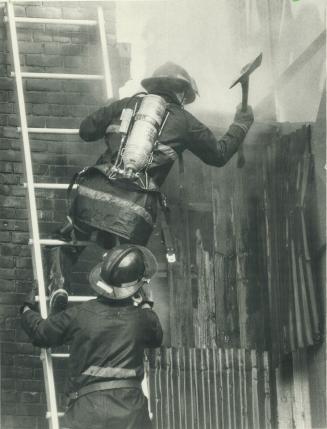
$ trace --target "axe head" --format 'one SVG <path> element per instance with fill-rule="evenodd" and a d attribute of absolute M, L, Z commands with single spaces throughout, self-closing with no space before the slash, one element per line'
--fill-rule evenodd
<path fill-rule="evenodd" d="M 230 89 L 236 85 L 237 83 L 241 83 L 247 80 L 250 74 L 257 68 L 261 65 L 262 59 L 262 53 L 260 53 L 253 61 L 246 65 L 241 69 L 241 73 L 239 77 L 234 81 L 230 87 Z"/>

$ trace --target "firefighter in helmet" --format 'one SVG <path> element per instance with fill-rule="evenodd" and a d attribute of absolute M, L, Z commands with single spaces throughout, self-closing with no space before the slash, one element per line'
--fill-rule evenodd
<path fill-rule="evenodd" d="M 155 70 L 152 76 L 143 80 L 142 85 L 147 92 L 112 102 L 94 112 L 82 121 L 79 132 L 81 138 L 89 143 L 105 137 L 107 149 L 94 166 L 83 171 L 78 178 L 79 186 L 71 209 L 69 226 L 61 231 L 61 236 L 70 241 L 73 232 L 75 238 L 85 240 L 95 233 L 99 244 L 108 250 L 118 241 L 146 245 L 153 228 L 156 217 L 158 200 L 165 206 L 160 189 L 174 162 L 184 150 L 188 150 L 208 165 L 219 167 L 224 166 L 238 149 L 245 137 L 253 121 L 253 115 L 250 106 L 246 112 L 237 109 L 234 120 L 224 136 L 218 140 L 206 125 L 202 123 L 183 107 L 194 101 L 198 92 L 195 82 L 185 69 L 169 61 Z M 52 296 L 50 302 L 53 307 L 65 307 L 71 267 L 77 259 L 83 248 L 70 246 L 51 249 L 50 291 Z"/>
<path fill-rule="evenodd" d="M 142 391 L 141 384 L 144 374 L 143 356 L 145 348 L 160 347 L 163 335 L 161 325 L 156 313 L 152 310 L 153 302 L 146 288 L 157 269 L 156 259 L 146 247 L 125 244 L 109 250 L 104 256 L 103 261 L 95 266 L 89 276 L 90 285 L 98 296 L 95 300 L 71 307 L 59 313 L 50 315 L 47 319 L 43 319 L 35 308 L 35 298 L 34 289 L 27 297 L 21 309 L 23 327 L 36 347 L 52 347 L 66 344 L 70 344 L 69 375 L 67 390 L 69 401 L 63 427 L 73 429 L 107 428 L 118 429 L 151 429 L 147 401 Z"/>

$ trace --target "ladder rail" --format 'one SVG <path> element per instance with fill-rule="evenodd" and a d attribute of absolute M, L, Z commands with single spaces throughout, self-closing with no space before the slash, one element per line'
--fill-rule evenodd
<path fill-rule="evenodd" d="M 82 74 L 60 73 L 56 73 L 36 72 L 20 72 L 20 77 L 34 79 L 61 79 L 66 80 L 64 79 L 71 80 L 103 80 L 104 76 L 102 75 L 88 74 Z M 15 77 L 15 72 L 11 72 L 11 77 Z"/>
<path fill-rule="evenodd" d="M 69 19 L 61 18 L 63 19 L 49 18 L 44 18 L 24 17 L 15 17 L 15 22 L 18 23 L 42 24 L 52 24 L 65 25 L 96 26 L 98 21 L 94 20 L 85 20 Z"/>
<path fill-rule="evenodd" d="M 48 128 L 44 127 L 40 128 L 30 128 L 29 126 L 28 131 L 29 133 L 40 134 L 65 134 L 78 135 L 79 133 L 79 129 L 67 128 L 69 129 L 61 128 Z M 17 126 L 17 131 L 21 133 L 21 128 Z"/>
<path fill-rule="evenodd" d="M 7 11 L 9 23 L 9 29 L 12 48 L 12 55 L 16 78 L 16 86 L 21 127 L 26 181 L 27 181 L 27 203 L 29 215 L 29 222 L 34 244 L 32 254 L 33 258 L 34 276 L 36 275 L 39 297 L 40 295 L 40 313 L 43 318 L 47 318 L 47 311 L 44 279 L 38 223 L 34 185 L 33 170 L 26 114 L 22 75 L 20 66 L 19 49 L 15 20 L 14 5 L 8 1 L 7 6 Z M 48 409 L 51 410 L 51 416 L 49 421 L 51 424 L 51 429 L 59 429 L 58 413 L 55 388 L 53 371 L 51 355 L 49 350 L 42 349 L 41 353 Z"/>
<path fill-rule="evenodd" d="M 44 319 L 48 316 L 47 307 L 47 300 L 43 269 L 41 244 L 52 243 L 59 241 L 59 245 L 68 244 L 59 240 L 40 240 L 38 217 L 36 203 L 35 188 L 41 187 L 46 188 L 63 189 L 67 184 L 34 184 L 33 169 L 29 133 L 79 134 L 77 129 L 28 128 L 23 85 L 23 78 L 62 79 L 87 80 L 104 80 L 107 98 L 111 98 L 113 94 L 112 79 L 110 68 L 103 11 L 101 7 L 97 8 L 98 21 L 90 20 L 74 20 L 15 17 L 14 0 L 10 0 L 5 3 L 7 7 L 7 16 L 5 20 L 9 27 L 14 68 L 14 72 L 11 72 L 11 76 L 15 77 L 20 119 L 20 126 L 18 130 L 21 134 L 26 183 L 23 184 L 27 189 L 27 202 L 31 235 L 29 242 L 32 246 L 32 254 L 34 278 L 37 282 L 38 292 L 37 301 L 39 302 L 41 315 Z M 16 23 L 70 24 L 87 25 L 98 25 L 103 62 L 104 75 L 54 73 L 42 73 L 22 72 L 20 62 Z M 48 412 L 46 414 L 51 429 L 59 429 L 59 418 L 64 414 L 58 412 L 51 350 L 42 347 L 40 357 L 42 362 Z M 78 296 L 80 297 L 69 297 L 69 302 L 82 302 L 97 297 Z M 86 245 L 90 242 L 79 242 L 78 245 Z"/>
<path fill-rule="evenodd" d="M 107 99 L 113 97 L 112 78 L 110 68 L 109 58 L 108 51 L 106 35 L 104 18 L 103 9 L 100 5 L 97 8 L 99 31 L 99 32 L 103 63 L 104 75 L 106 90 Z"/>

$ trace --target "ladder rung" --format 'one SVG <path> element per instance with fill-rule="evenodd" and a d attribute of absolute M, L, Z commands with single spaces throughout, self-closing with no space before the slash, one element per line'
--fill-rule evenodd
<path fill-rule="evenodd" d="M 97 25 L 97 21 L 95 20 L 86 20 L 64 19 L 44 18 L 20 17 L 15 17 L 15 21 L 18 23 L 28 23 L 49 24 L 70 25 L 79 25 L 92 26 Z"/>
<path fill-rule="evenodd" d="M 89 241 L 84 241 L 68 242 L 60 240 L 52 239 L 40 239 L 39 242 L 42 245 L 59 246 L 63 245 L 63 246 L 67 245 L 74 246 L 86 246 L 90 244 L 94 244 L 93 242 Z M 34 244 L 33 239 L 29 239 L 29 243 L 27 244 L 31 245 Z"/>
<path fill-rule="evenodd" d="M 41 128 L 28 128 L 28 132 L 30 133 L 43 134 L 67 134 L 78 135 L 79 133 L 79 129 L 74 129 L 54 128 L 48 128 L 45 127 Z M 17 131 L 20 132 L 21 132 L 21 128 L 19 127 L 17 127 Z"/>
<path fill-rule="evenodd" d="M 72 302 L 74 303 L 85 302 L 96 299 L 98 298 L 95 296 L 69 296 L 68 298 L 68 302 Z"/>
<path fill-rule="evenodd" d="M 71 80 L 75 79 L 76 80 L 102 80 L 104 79 L 103 75 L 76 74 L 54 73 L 48 73 L 26 72 L 21 72 L 21 76 L 24 78 L 31 78 L 52 79 L 67 79 Z M 11 72 L 11 76 L 13 77 L 15 76 L 15 72 Z"/>
<path fill-rule="evenodd" d="M 68 353 L 51 353 L 51 356 L 52 358 L 65 359 L 70 357 L 70 354 Z"/>
<path fill-rule="evenodd" d="M 47 411 L 46 414 L 46 419 L 50 419 L 52 414 L 50 413 L 52 412 Z M 66 414 L 63 412 L 58 412 L 57 415 L 59 418 L 64 416 Z"/>
<path fill-rule="evenodd" d="M 34 188 L 39 189 L 67 189 L 69 186 L 69 184 L 50 183 L 34 183 Z M 77 189 L 78 185 L 76 184 L 74 184 L 72 188 L 73 189 Z M 24 186 L 26 188 L 27 188 L 27 184 L 25 181 Z"/>
<path fill-rule="evenodd" d="M 68 302 L 77 303 L 81 302 L 85 302 L 96 299 L 98 297 L 91 295 L 93 296 L 68 296 Z M 35 298 L 36 302 L 39 302 L 39 297 L 37 294 Z M 49 298 L 47 295 L 46 298 L 47 302 L 49 299 Z"/>

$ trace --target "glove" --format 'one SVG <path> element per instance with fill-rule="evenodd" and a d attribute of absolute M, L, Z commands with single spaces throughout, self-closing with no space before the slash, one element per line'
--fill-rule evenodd
<path fill-rule="evenodd" d="M 240 126 L 246 133 L 254 121 L 253 111 L 251 106 L 248 106 L 246 111 L 242 111 L 242 107 L 243 106 L 239 105 L 236 112 L 234 119 L 234 124 Z"/>
<path fill-rule="evenodd" d="M 27 294 L 24 301 L 22 306 L 20 308 L 20 312 L 22 313 L 25 307 L 29 307 L 30 309 L 35 311 L 37 310 L 37 306 L 35 298 L 36 294 L 36 288 L 33 286 L 32 290 Z"/>
<path fill-rule="evenodd" d="M 146 304 L 150 306 L 152 308 L 154 304 L 154 302 L 152 296 L 152 292 L 149 284 L 145 283 L 138 291 L 133 297 L 133 301 L 138 305 L 142 307 L 142 306 Z"/>

